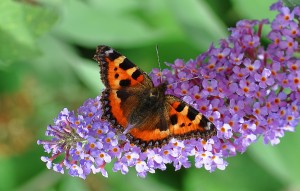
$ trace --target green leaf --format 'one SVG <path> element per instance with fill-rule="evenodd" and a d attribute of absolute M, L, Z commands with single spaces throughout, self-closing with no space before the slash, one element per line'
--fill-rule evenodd
<path fill-rule="evenodd" d="M 299 179 L 300 181 L 300 166 L 299 164 L 300 152 L 298 152 L 298 145 L 300 145 L 300 141 L 299 137 L 300 135 L 300 131 L 293 132 L 295 133 L 286 132 L 285 136 L 281 139 L 281 143 L 273 147 L 264 144 L 260 142 L 249 149 L 249 154 L 266 170 L 271 173 L 279 179 L 291 185 L 296 185 L 300 186 Z"/>
<path fill-rule="evenodd" d="M 269 19 L 269 21 L 272 21 L 277 13 L 277 11 L 272 11 L 268 8 L 274 3 L 278 0 L 266 1 L 257 0 L 247 1 L 233 0 L 234 10 L 244 19 L 251 19 L 258 20 L 265 19 Z M 262 31 L 263 35 L 267 35 L 271 30 L 271 27 L 266 25 L 264 25 Z"/>
<path fill-rule="evenodd" d="M 61 86 L 68 85 L 75 82 L 76 78 L 72 69 L 70 65 L 74 57 L 78 58 L 78 56 L 73 48 L 67 44 L 49 35 L 48 35 L 41 38 L 38 44 L 41 50 L 42 55 L 35 59 L 33 59 L 31 63 L 35 74 L 38 79 L 41 80 L 41 83 L 48 84 L 55 84 L 53 85 L 61 84 Z"/>
<path fill-rule="evenodd" d="M 45 7 L 37 6 L 30 6 L 25 4 L 23 8 L 24 12 L 24 21 L 27 26 L 27 27 L 30 32 L 34 37 L 38 37 L 49 31 L 51 29 L 58 19 L 58 14 L 55 9 Z"/>
<path fill-rule="evenodd" d="M 29 179 L 23 184 L 18 186 L 15 190 L 16 191 L 37 191 L 46 190 L 50 188 L 52 188 L 60 182 L 71 177 L 67 177 L 67 175 L 63 175 L 48 169 L 44 166 L 43 169 L 45 170 L 41 171 L 43 172 L 37 173 L 33 176 L 27 178 Z M 43 165 L 40 161 L 36 161 L 40 164 Z M 37 158 L 39 157 L 37 156 L 36 156 Z"/>
<path fill-rule="evenodd" d="M 18 90 L 19 90 L 22 85 L 22 78 L 24 71 L 24 66 L 21 65 L 21 66 L 17 63 L 15 63 L 8 66 L 6 66 L 4 70 L 0 70 L 0 93 L 5 92 L 14 92 Z"/>
<path fill-rule="evenodd" d="M 103 0 L 96 3 L 96 1 L 90 4 L 86 3 L 83 1 L 69 1 L 66 9 L 66 13 L 64 18 L 60 24 L 56 29 L 57 34 L 71 41 L 84 46 L 93 47 L 100 44 L 107 44 L 111 46 L 115 45 L 122 46 L 143 45 L 154 41 L 158 39 L 171 39 L 178 35 L 179 31 L 174 24 L 171 17 L 165 11 L 164 7 L 167 7 L 167 4 L 160 1 L 156 0 L 157 4 L 147 1 L 142 4 L 136 0 L 130 1 L 112 0 L 114 1 Z M 157 5 L 163 5 L 165 5 L 162 8 Z M 154 20 L 152 14 L 156 18 Z"/>
<path fill-rule="evenodd" d="M 271 19 L 275 17 L 276 13 L 276 11 L 270 11 L 269 9 L 270 5 L 276 2 L 277 2 L 277 0 L 265 1 L 258 0 L 246 1 L 236 0 L 232 0 L 234 7 L 235 11 L 237 11 L 242 18 L 247 19 L 264 19 L 266 18 Z"/>
<path fill-rule="evenodd" d="M 74 82 L 78 82 L 74 76 L 74 72 L 85 85 L 95 93 L 98 95 L 100 91 L 103 86 L 100 80 L 99 68 L 97 63 L 91 59 L 89 60 L 84 59 L 78 55 L 73 47 L 55 38 L 49 36 L 43 37 L 40 42 L 40 46 L 43 53 L 43 56 L 35 60 L 33 63 L 35 66 L 36 72 L 38 75 L 42 75 L 40 78 L 52 83 L 56 84 L 60 84 L 64 87 L 64 84 L 74 84 Z M 69 83 L 65 83 L 68 81 Z"/>
<path fill-rule="evenodd" d="M 39 51 L 36 42 L 36 38 L 40 35 L 49 30 L 57 18 L 57 14 L 52 11 L 50 11 L 43 7 L 35 6 L 31 6 L 24 3 L 19 3 L 15 1 L 7 0 L 2 0 L 0 3 L 0 44 L 1 42 L 0 51 L 0 62 L 2 65 L 6 65 L 16 60 L 25 60 L 33 57 L 37 55 Z"/>
<path fill-rule="evenodd" d="M 108 182 L 112 188 L 111 190 L 132 190 L 153 191 L 177 191 L 165 184 L 163 180 L 162 181 L 158 181 L 158 180 L 152 178 L 150 174 L 145 178 L 138 177 L 134 168 L 130 168 L 129 174 L 123 175 L 119 172 L 109 172 Z"/>
<path fill-rule="evenodd" d="M 58 190 L 61 191 L 71 190 L 74 191 L 79 191 L 88 190 L 88 188 L 86 184 L 84 184 L 84 181 L 78 178 L 72 177 L 68 177 L 70 178 L 66 178 L 65 181 L 64 180 Z M 101 188 L 98 189 L 101 190 Z"/>
<path fill-rule="evenodd" d="M 211 173 L 203 169 L 199 169 L 193 168 L 188 170 L 184 180 L 185 186 L 184 190 L 188 191 L 193 190 L 211 190 L 234 191 L 242 191 L 265 190 L 282 190 L 283 186 L 283 181 L 275 178 L 277 177 L 266 171 L 257 164 L 256 161 L 252 160 L 246 153 L 242 155 L 237 156 L 230 158 L 228 158 L 229 164 L 224 171 L 217 170 Z"/>
<path fill-rule="evenodd" d="M 15 166 L 13 162 L 13 161 L 8 158 L 5 158 L 1 157 L 0 160 L 1 167 L 0 170 L 0 190 L 12 190 L 16 183 L 16 176 L 17 176 L 14 172 Z"/>
<path fill-rule="evenodd" d="M 216 15 L 210 7 L 203 1 L 194 0 L 182 1 L 177 1 L 169 0 L 169 5 L 173 12 L 173 15 L 177 20 L 185 34 L 188 40 L 193 43 L 196 47 L 201 48 L 205 47 L 206 50 L 212 42 L 217 42 L 221 38 L 226 38 L 227 34 L 227 29 L 223 23 Z"/>
<path fill-rule="evenodd" d="M 284 2 L 286 6 L 293 8 L 296 6 L 299 6 L 300 4 L 300 0 L 283 0 L 283 2 Z"/>
<path fill-rule="evenodd" d="M 104 87 L 104 85 L 100 79 L 100 69 L 96 62 L 97 61 L 90 61 L 82 59 L 78 59 L 78 60 L 73 62 L 72 65 L 72 66 L 75 71 L 77 75 L 82 81 L 86 86 L 94 92 L 100 94 L 100 89 L 101 91 Z"/>

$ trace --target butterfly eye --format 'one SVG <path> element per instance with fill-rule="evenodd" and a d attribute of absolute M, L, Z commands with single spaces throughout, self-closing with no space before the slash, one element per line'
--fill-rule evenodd
<path fill-rule="evenodd" d="M 158 96 L 158 92 L 150 92 L 150 97 L 157 97 Z"/>
<path fill-rule="evenodd" d="M 150 91 L 150 96 L 151 98 L 155 98 L 158 97 L 159 94 L 158 91 Z"/>

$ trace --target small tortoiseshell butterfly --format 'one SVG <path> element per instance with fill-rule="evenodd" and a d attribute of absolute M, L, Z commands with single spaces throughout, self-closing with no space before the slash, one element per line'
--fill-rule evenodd
<path fill-rule="evenodd" d="M 160 147 L 168 142 L 170 138 L 174 137 L 178 139 L 201 138 L 208 139 L 212 136 L 216 135 L 216 126 L 190 105 L 175 96 L 165 94 L 167 87 L 167 83 L 162 83 L 155 88 L 149 76 L 124 56 L 108 46 L 98 46 L 94 58 L 99 63 L 100 69 L 101 79 L 106 88 L 102 93 L 101 99 L 103 111 L 103 118 L 109 121 L 113 127 L 126 134 L 130 142 L 138 146 L 143 150 L 154 147 Z"/>

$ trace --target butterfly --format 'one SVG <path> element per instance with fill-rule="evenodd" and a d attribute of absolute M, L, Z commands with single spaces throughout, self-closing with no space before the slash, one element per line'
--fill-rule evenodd
<path fill-rule="evenodd" d="M 100 67 L 100 71 L 101 79 L 106 88 L 102 93 L 101 99 L 103 114 L 103 118 L 109 121 L 112 126 L 126 135 L 130 142 L 138 146 L 145 151 L 147 148 L 160 147 L 168 143 L 171 138 L 176 138 L 181 140 L 185 139 L 196 138 L 208 139 L 216 134 L 216 126 L 206 117 L 200 113 L 194 108 L 179 98 L 165 93 L 167 89 L 167 83 L 164 82 L 155 87 L 152 81 L 148 75 L 134 64 L 126 57 L 108 46 L 98 46 L 94 58 L 98 63 Z"/>

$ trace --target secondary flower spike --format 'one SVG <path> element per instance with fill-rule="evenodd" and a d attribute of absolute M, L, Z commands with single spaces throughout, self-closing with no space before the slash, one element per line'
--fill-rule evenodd
<path fill-rule="evenodd" d="M 280 0 L 271 6 L 271 10 L 278 12 L 274 20 L 243 20 L 238 22 L 235 28 L 230 29 L 231 35 L 226 39 L 220 40 L 218 48 L 211 44 L 208 50 L 200 55 L 194 60 L 186 62 L 178 59 L 172 64 L 166 64 L 171 67 L 162 71 L 155 69 L 149 74 L 154 85 L 161 88 L 149 92 L 151 101 L 149 107 L 154 108 L 162 108 L 150 105 L 156 103 L 160 93 L 164 93 L 176 97 L 166 108 L 173 112 L 173 117 L 169 116 L 164 120 L 157 116 L 152 118 L 153 124 L 160 124 L 158 130 L 154 130 L 156 126 L 142 126 L 137 128 L 131 124 L 144 125 L 144 121 L 136 116 L 132 118 L 128 117 L 128 113 L 132 113 L 132 107 L 121 105 L 119 101 L 128 99 L 131 94 L 116 91 L 112 92 L 105 91 L 99 96 L 94 99 L 89 99 L 78 109 L 77 113 L 64 109 L 47 129 L 46 135 L 53 138 L 47 141 L 43 140 L 38 141 L 50 156 L 43 156 L 42 160 L 46 163 L 47 167 L 61 173 L 67 171 L 70 175 L 84 178 L 91 173 L 100 173 L 104 176 L 108 177 L 107 164 L 113 163 L 112 171 L 119 171 L 123 174 L 129 173 L 130 167 L 134 167 L 138 176 L 145 177 L 149 172 L 154 173 L 156 169 L 165 170 L 167 164 L 173 164 L 176 170 L 193 166 L 197 168 L 203 167 L 211 172 L 217 169 L 223 170 L 229 164 L 223 159 L 246 151 L 247 147 L 256 141 L 259 136 L 263 137 L 265 143 L 278 144 L 286 131 L 294 131 L 299 122 L 300 92 L 300 64 L 298 44 L 299 35 L 298 20 L 300 13 L 300 7 L 291 8 L 284 7 Z M 121 55 L 104 61 L 118 61 L 119 67 L 127 71 L 134 80 L 119 79 L 120 72 L 114 72 L 114 76 L 105 82 L 106 87 L 126 87 L 135 83 L 142 83 L 145 76 L 134 66 L 127 64 L 120 66 L 126 58 Z M 272 28 L 266 36 L 262 36 L 262 29 L 268 25 Z M 145 117 L 151 110 L 135 107 L 139 111 L 143 111 Z M 262 46 L 262 39 L 266 39 L 269 44 Z M 189 159 L 192 155 L 195 159 L 193 165 Z M 167 85 L 161 85 L 161 78 Z M 122 114 L 112 115 L 121 110 Z M 114 96 L 119 99 L 106 99 Z M 101 70 L 102 79 L 105 70 Z M 58 156 L 65 156 L 62 161 Z M 107 70 L 115 71 L 115 67 Z M 152 82 L 147 78 L 147 83 Z"/>

